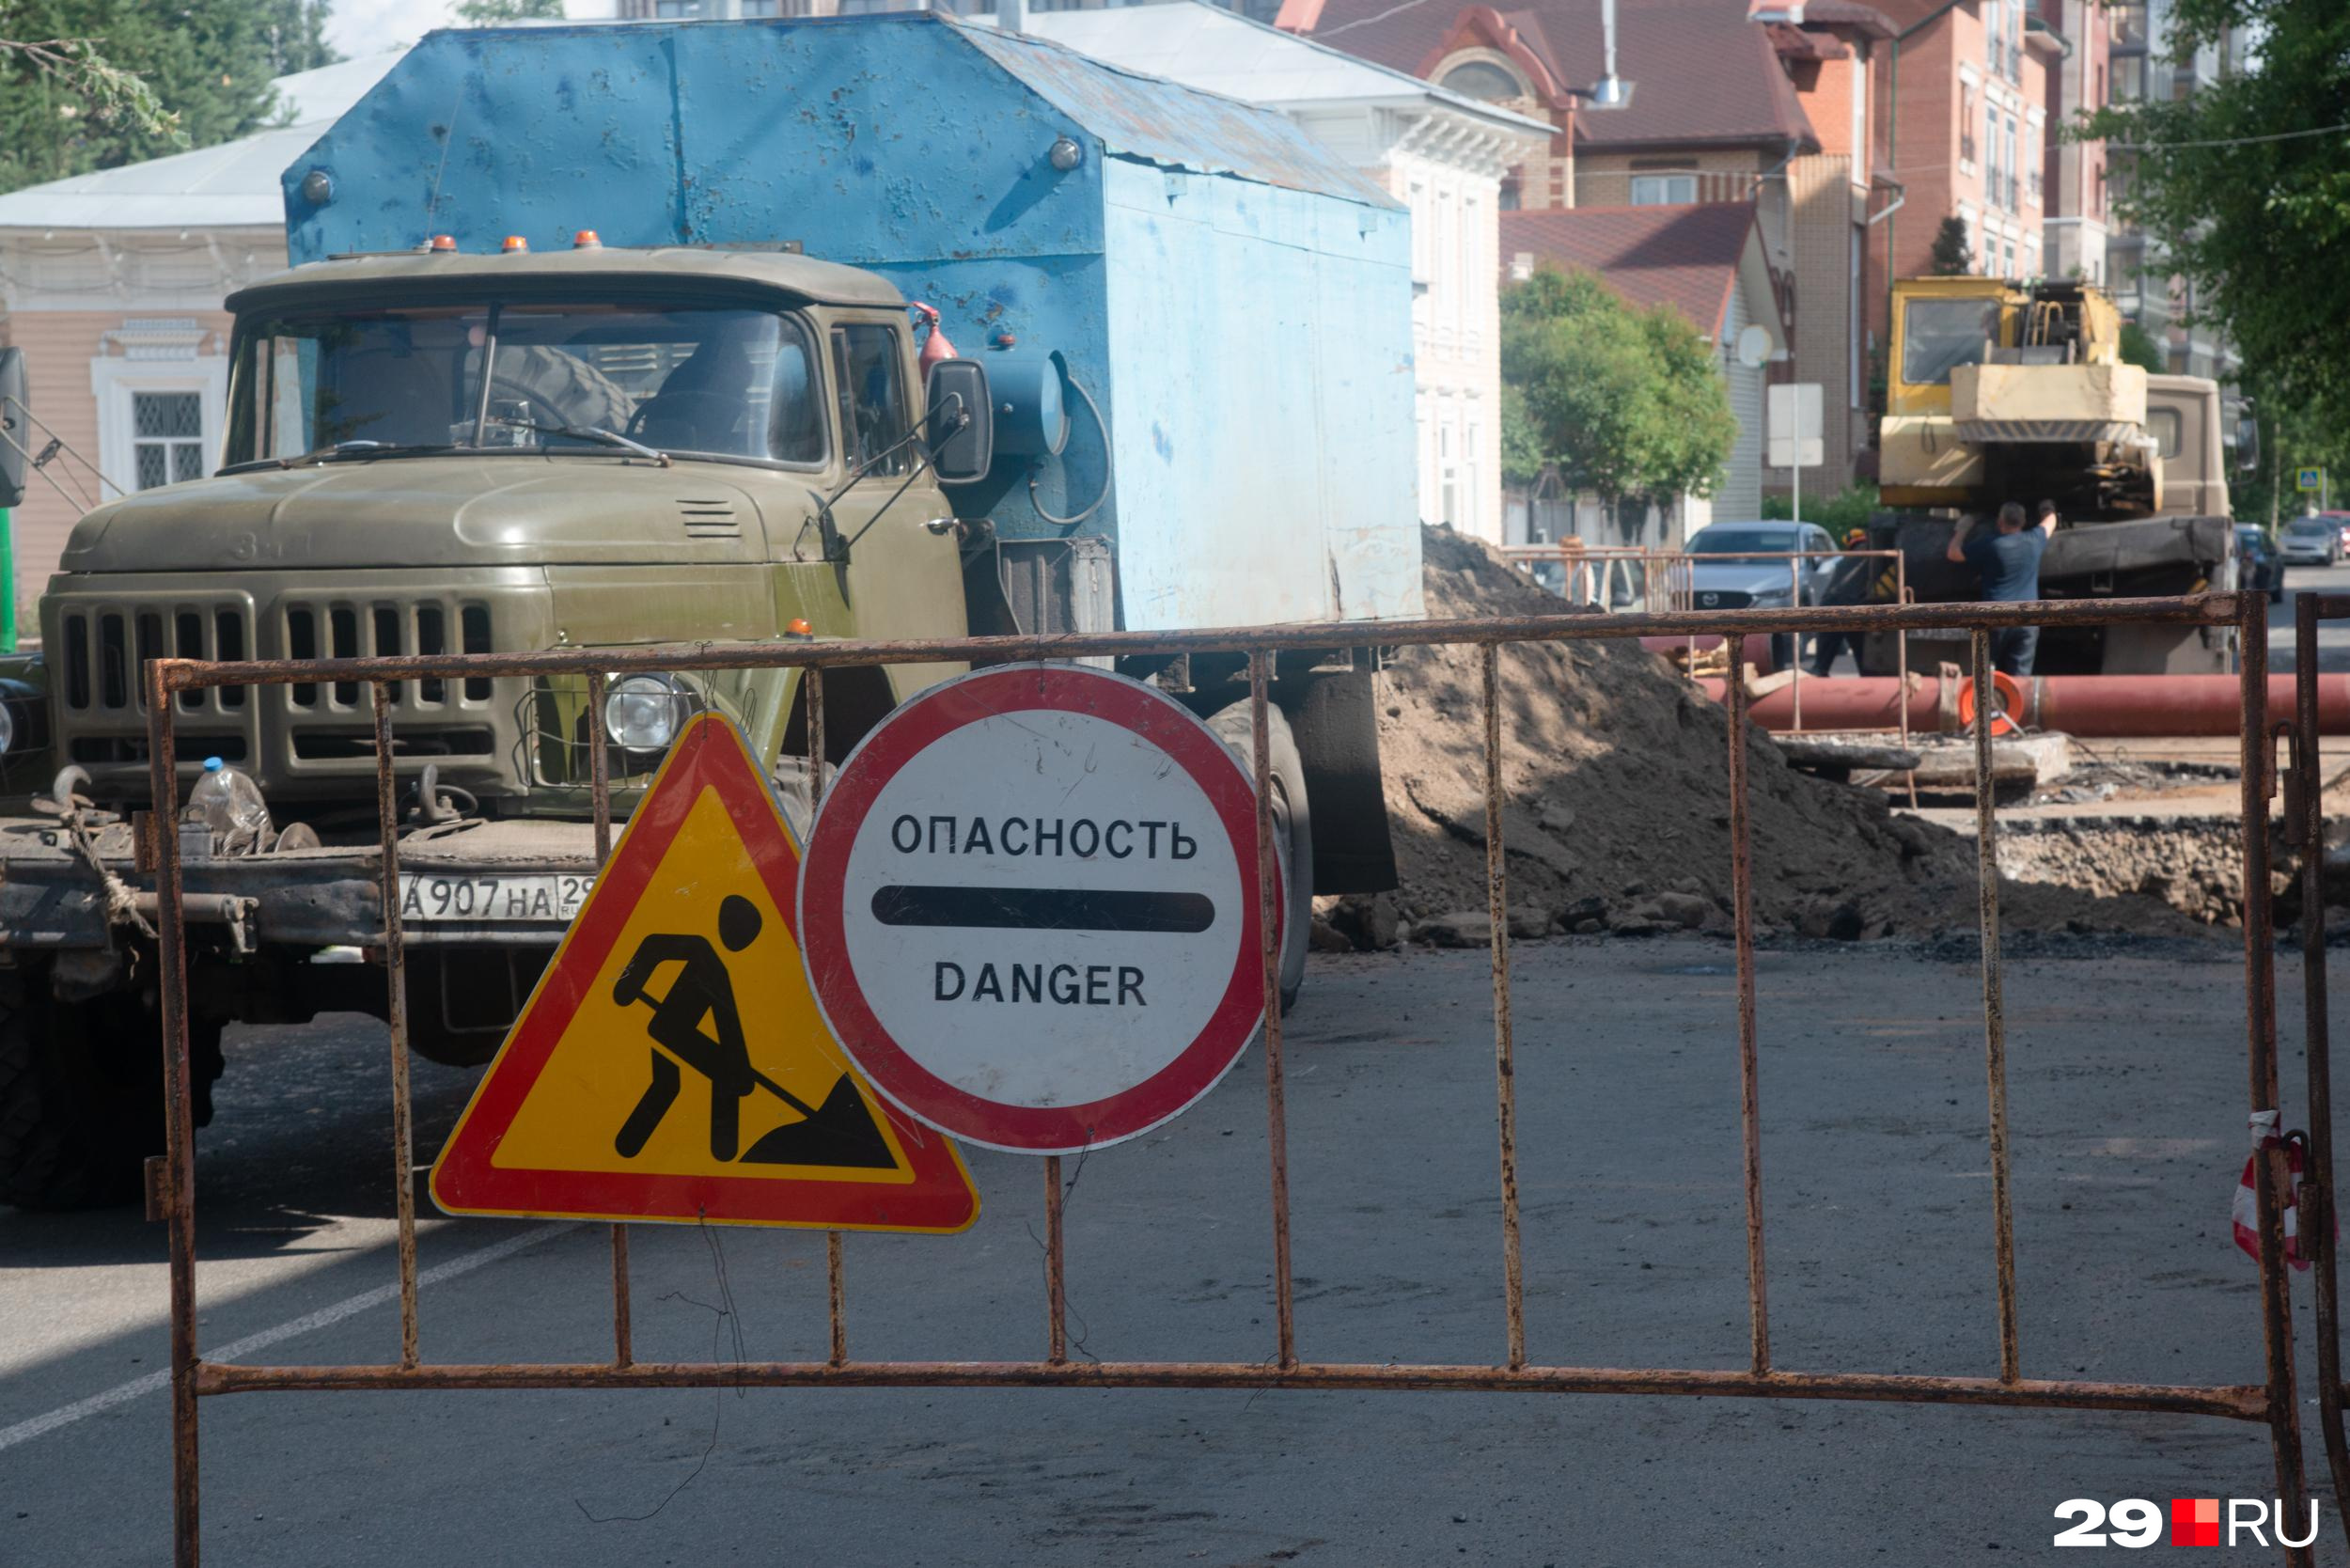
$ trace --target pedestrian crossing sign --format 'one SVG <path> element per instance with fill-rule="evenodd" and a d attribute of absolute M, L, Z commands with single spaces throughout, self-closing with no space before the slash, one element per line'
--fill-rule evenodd
<path fill-rule="evenodd" d="M 816 1009 L 796 935 L 799 850 L 741 733 L 722 716 L 701 714 L 680 736 L 449 1138 L 431 1179 L 433 1201 L 447 1214 L 715 1223 L 938 1233 L 963 1231 L 977 1219 L 979 1197 L 954 1143 L 884 1102 L 858 1077 Z"/>
<path fill-rule="evenodd" d="M 2305 492 L 2318 492 L 2324 487 L 2324 473 L 2322 469 L 2313 467 L 2304 467 L 2297 470 L 2296 478 L 2298 490 Z"/>

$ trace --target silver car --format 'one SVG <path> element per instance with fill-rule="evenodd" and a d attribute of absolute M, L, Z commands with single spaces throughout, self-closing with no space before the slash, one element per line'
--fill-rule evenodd
<path fill-rule="evenodd" d="M 2284 565 L 2330 567 L 2339 564 L 2344 557 L 2340 527 L 2332 518 L 2306 515 L 2285 524 L 2277 538 L 2277 554 Z"/>
<path fill-rule="evenodd" d="M 1769 608 L 1817 604 L 1834 565 L 1835 543 L 1825 529 L 1813 524 L 1762 521 L 1713 523 L 1689 538 L 1685 550 L 1698 558 L 1691 563 L 1692 604 L 1699 609 Z M 1821 557 L 1791 564 L 1786 558 L 1705 560 L 1706 556 L 1787 556 L 1799 552 L 1818 553 Z"/>

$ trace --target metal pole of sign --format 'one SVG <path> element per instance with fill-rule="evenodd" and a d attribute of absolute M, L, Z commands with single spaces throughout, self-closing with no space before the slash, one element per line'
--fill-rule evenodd
<path fill-rule="evenodd" d="M 1793 713 L 1792 726 L 1794 731 L 1800 732 L 1802 728 L 1801 701 L 1802 673 L 1805 649 L 1803 633 L 1798 629 L 1791 635 L 1791 698 Z M 1804 557 L 1790 556 L 1789 563 L 1791 578 L 1791 605 L 1799 613 L 1803 607 L 1802 593 L 1802 576 Z"/>

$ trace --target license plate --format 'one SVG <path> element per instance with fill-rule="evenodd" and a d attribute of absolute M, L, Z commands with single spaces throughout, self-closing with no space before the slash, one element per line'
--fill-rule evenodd
<path fill-rule="evenodd" d="M 596 879 L 587 874 L 531 873 L 479 876 L 402 873 L 400 879 L 402 921 L 494 921 L 568 924 L 576 915 Z"/>

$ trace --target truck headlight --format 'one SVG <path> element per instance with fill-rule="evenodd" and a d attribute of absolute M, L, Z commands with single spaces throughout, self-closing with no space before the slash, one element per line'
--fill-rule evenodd
<path fill-rule="evenodd" d="M 658 751 L 668 747 L 693 709 L 693 698 L 675 678 L 665 675 L 633 675 L 614 682 L 607 694 L 603 716 L 604 729 L 614 745 L 633 751 Z"/>

